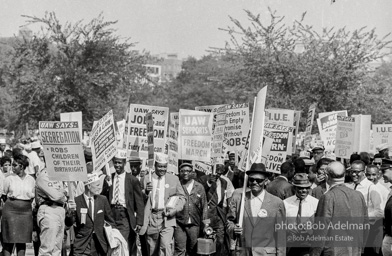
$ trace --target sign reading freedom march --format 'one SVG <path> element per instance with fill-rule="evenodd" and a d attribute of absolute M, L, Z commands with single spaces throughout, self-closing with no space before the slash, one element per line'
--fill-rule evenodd
<path fill-rule="evenodd" d="M 39 123 L 39 129 L 45 157 L 49 179 L 55 181 L 87 181 L 87 172 L 83 149 L 81 141 L 79 126 L 77 121 L 69 122 L 41 121 Z"/>
<path fill-rule="evenodd" d="M 112 109 L 106 115 L 101 118 L 93 128 L 91 134 L 91 146 L 93 161 L 94 171 L 96 172 L 100 170 L 114 157 L 116 153 L 117 145 L 115 133 L 114 119 Z"/>
<path fill-rule="evenodd" d="M 209 162 L 211 161 L 212 124 L 213 120 L 213 114 L 199 111 L 187 110 L 180 109 L 179 120 L 179 154 L 178 158 L 185 160 L 195 160 Z"/>
<path fill-rule="evenodd" d="M 153 116 L 154 145 L 154 152 L 165 153 L 165 145 L 167 133 L 168 120 L 169 114 L 169 110 L 167 107 L 147 106 L 148 105 L 130 104 L 129 114 L 127 120 L 126 127 L 124 135 L 124 148 L 126 148 L 129 156 L 136 156 L 142 158 L 148 159 L 148 143 L 147 138 L 146 115 L 147 113 L 151 112 Z"/>

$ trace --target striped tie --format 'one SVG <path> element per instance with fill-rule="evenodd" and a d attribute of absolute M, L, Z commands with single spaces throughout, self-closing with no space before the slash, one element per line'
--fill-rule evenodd
<path fill-rule="evenodd" d="M 117 176 L 115 188 L 115 195 L 114 193 L 115 204 L 119 204 L 119 192 L 120 192 L 119 190 L 120 184 L 119 180 L 119 176 Z"/>

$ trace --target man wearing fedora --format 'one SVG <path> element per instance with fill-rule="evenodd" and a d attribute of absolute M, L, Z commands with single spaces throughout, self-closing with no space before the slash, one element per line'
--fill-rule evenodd
<path fill-rule="evenodd" d="M 318 199 L 308 194 L 310 190 L 312 184 L 309 180 L 308 175 L 304 173 L 297 173 L 293 178 L 293 185 L 295 189 L 295 195 L 288 198 L 284 200 L 284 203 L 286 211 L 287 223 L 295 227 L 293 230 L 289 230 L 288 236 L 293 236 L 302 237 L 306 238 L 309 233 L 310 235 L 311 230 L 301 230 L 299 225 L 310 222 L 313 223 L 314 221 L 314 217 L 317 207 L 318 203 Z M 310 243 L 306 242 L 296 242 L 292 244 L 288 244 L 289 249 L 287 254 L 289 255 L 302 256 L 309 255 L 310 249 Z M 295 239 L 288 239 L 289 242 Z"/>
<path fill-rule="evenodd" d="M 241 194 L 234 193 L 229 206 L 229 212 L 227 216 L 228 220 L 228 231 L 233 239 L 236 235 L 241 239 L 240 244 L 239 253 L 243 256 L 286 255 L 286 237 L 284 229 L 277 229 L 276 226 L 285 222 L 286 213 L 283 201 L 279 198 L 269 193 L 265 189 L 265 183 L 270 175 L 266 170 L 264 164 L 260 163 L 254 163 L 246 173 L 248 176 L 248 183 L 250 190 L 245 193 L 244 210 L 244 216 L 242 226 L 238 225 L 241 208 Z"/>

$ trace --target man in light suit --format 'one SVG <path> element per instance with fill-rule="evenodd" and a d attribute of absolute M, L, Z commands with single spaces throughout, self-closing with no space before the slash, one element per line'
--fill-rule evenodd
<path fill-rule="evenodd" d="M 99 194 L 101 187 L 99 175 L 95 173 L 88 175 L 88 180 L 85 184 L 85 192 L 81 195 L 75 198 L 75 203 L 69 203 L 69 208 L 74 209 L 71 214 L 67 216 L 66 221 L 67 226 L 75 225 L 74 256 L 84 255 L 101 256 L 107 255 L 109 246 L 104 231 L 104 221 L 108 222 L 113 227 L 115 227 L 115 223 L 112 214 L 107 198 Z"/>
<path fill-rule="evenodd" d="M 320 198 L 315 215 L 316 221 L 319 221 L 327 227 L 332 224 L 333 225 L 340 222 L 344 223 L 355 224 L 368 225 L 368 212 L 364 197 L 361 193 L 350 188 L 344 184 L 345 174 L 345 167 L 340 162 L 334 161 L 328 165 L 326 172 L 326 179 L 330 189 Z M 346 230 L 342 228 L 321 228 L 315 229 L 314 233 L 315 237 L 328 237 L 333 238 L 337 235 L 344 237 L 352 237 L 352 242 L 340 242 L 334 239 L 325 241 L 322 240 L 313 244 L 310 255 L 314 256 L 323 255 L 361 255 L 363 245 L 364 247 L 369 229 L 363 229 L 350 229 Z"/>
<path fill-rule="evenodd" d="M 237 235 L 241 241 L 239 251 L 242 256 L 286 255 L 286 235 L 283 229 L 276 229 L 275 225 L 284 223 L 286 213 L 283 201 L 279 198 L 265 191 L 265 183 L 268 178 L 269 174 L 266 170 L 264 164 L 260 163 L 254 163 L 246 173 L 248 176 L 248 183 L 251 189 L 245 193 L 244 214 L 244 218 L 241 226 L 238 224 L 241 207 L 241 199 L 242 195 L 239 193 L 234 193 L 229 205 L 229 211 L 227 216 L 228 222 L 228 232 L 233 238 Z"/>
<path fill-rule="evenodd" d="M 171 244 L 176 224 L 176 213 L 182 211 L 185 203 L 185 193 L 177 176 L 167 173 L 167 169 L 168 159 L 167 155 L 160 153 L 155 153 L 155 173 L 151 175 L 151 182 L 147 176 L 144 180 L 145 184 L 144 186 L 146 194 L 148 198 L 145 208 L 144 221 L 140 234 L 142 235 L 146 234 L 148 246 L 149 255 L 172 256 Z"/>
<path fill-rule="evenodd" d="M 125 173 L 126 150 L 118 149 L 116 155 L 113 159 L 114 166 L 116 173 L 112 175 L 112 185 L 109 190 L 109 194 L 107 196 L 109 200 L 117 228 L 123 236 L 128 242 L 128 244 L 130 255 L 135 256 L 137 255 L 137 249 L 136 242 L 137 234 L 142 226 L 144 217 L 144 203 L 143 194 L 140 183 L 137 178 L 130 173 Z"/>

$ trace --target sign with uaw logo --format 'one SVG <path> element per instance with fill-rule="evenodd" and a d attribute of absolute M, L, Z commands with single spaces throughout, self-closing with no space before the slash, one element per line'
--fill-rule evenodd
<path fill-rule="evenodd" d="M 210 162 L 211 160 L 211 143 L 213 115 L 212 113 L 203 112 L 190 110 L 186 110 L 180 109 L 179 114 L 179 134 L 178 132 L 179 140 L 179 159 L 188 160 L 192 160 Z"/>

